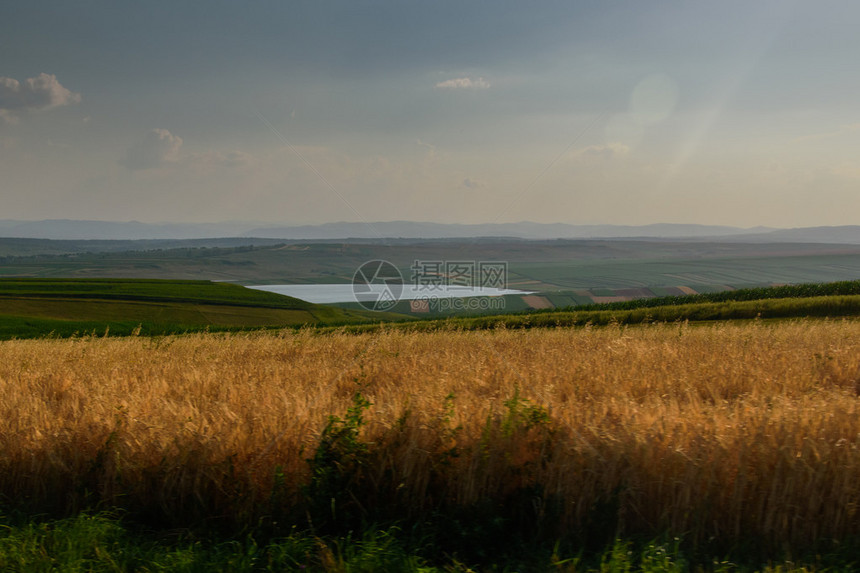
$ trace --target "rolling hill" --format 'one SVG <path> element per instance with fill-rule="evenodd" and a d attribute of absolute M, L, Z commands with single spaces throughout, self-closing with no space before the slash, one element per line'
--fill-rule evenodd
<path fill-rule="evenodd" d="M 290 297 L 246 288 L 235 284 L 184 280 L 94 279 L 0 279 L 0 338 L 25 338 L 50 334 L 58 336 L 93 333 L 134 334 L 166 334 L 206 330 L 229 330 L 268 327 L 296 327 L 304 325 L 333 325 L 365 322 L 372 320 L 399 318 L 394 315 L 348 310 L 313 304 Z"/>

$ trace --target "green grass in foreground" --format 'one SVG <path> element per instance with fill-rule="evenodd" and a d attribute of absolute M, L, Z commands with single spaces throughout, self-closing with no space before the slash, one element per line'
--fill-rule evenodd
<path fill-rule="evenodd" d="M 234 539 L 198 535 L 191 531 L 157 531 L 141 529 L 109 514 L 82 513 L 73 517 L 49 521 L 27 520 L 16 522 L 0 517 L 0 568 L 4 571 L 148 571 L 152 572 L 255 571 L 397 572 L 550 571 L 624 573 L 639 571 L 648 573 L 697 571 L 798 573 L 812 571 L 852 571 L 857 563 L 849 551 L 773 561 L 697 555 L 681 548 L 680 540 L 638 542 L 630 540 L 617 540 L 597 553 L 587 555 L 561 542 L 548 546 L 535 547 L 478 561 L 447 552 L 453 548 L 434 546 L 432 537 L 394 527 L 374 527 L 340 536 L 317 536 L 312 532 L 293 529 L 286 535 L 275 536 L 247 533 Z"/>

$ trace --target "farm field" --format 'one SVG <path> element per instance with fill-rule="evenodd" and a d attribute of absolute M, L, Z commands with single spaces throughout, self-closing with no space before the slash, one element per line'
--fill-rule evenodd
<path fill-rule="evenodd" d="M 514 312 L 675 295 L 717 292 L 749 287 L 860 279 L 860 246 L 780 243 L 770 244 L 665 240 L 581 240 L 533 241 L 497 238 L 438 240 L 391 239 L 382 241 L 326 242 L 297 241 L 274 243 L 272 239 L 246 239 L 249 244 L 236 244 L 243 239 L 223 239 L 176 241 L 50 241 L 0 238 L 0 277 L 83 278 L 202 279 L 250 285 L 269 284 L 313 284 L 350 283 L 357 268 L 369 260 L 384 259 L 398 267 L 405 282 L 412 282 L 414 261 L 506 261 L 508 287 L 537 293 L 535 297 L 507 296 L 491 305 L 477 301 L 469 307 L 426 309 L 402 301 L 392 311 L 419 318 L 483 313 Z M 353 302 L 331 305 L 349 311 L 363 310 Z"/>
<path fill-rule="evenodd" d="M 290 297 L 245 288 L 238 285 L 205 281 L 181 281 L 126 279 L 0 279 L 0 338 L 27 337 L 53 334 L 59 336 L 99 332 L 158 334 L 177 333 L 206 329 L 298 326 L 312 324 L 337 324 L 397 317 L 316 305 Z"/>
<path fill-rule="evenodd" d="M 293 546 L 292 567 L 334 571 L 331 540 L 376 526 L 408 544 L 412 531 L 422 540 L 411 548 L 424 566 L 477 571 L 507 563 L 511 570 L 576 570 L 576 558 L 604 560 L 618 539 L 671 541 L 675 558 L 710 568 L 725 559 L 724 571 L 764 569 L 768 563 L 819 566 L 831 555 L 850 560 L 852 544 L 860 540 L 860 443 L 860 323 L 848 320 L 810 319 L 778 322 L 719 323 L 695 327 L 682 323 L 577 328 L 409 331 L 386 329 L 366 334 L 313 331 L 54 340 L 0 341 L 0 491 L 5 511 L 20 515 L 73 516 L 85 509 L 120 509 L 130 522 L 177 529 L 205 527 L 227 532 L 246 531 L 262 540 L 287 539 L 303 530 L 314 543 Z M 271 552 L 258 565 L 274 562 Z"/>
<path fill-rule="evenodd" d="M 298 241 L 269 244 L 271 240 L 249 239 L 246 246 L 223 246 L 227 240 L 189 241 L 184 248 L 181 242 L 166 243 L 162 249 L 149 242 L 116 242 L 104 241 L 90 247 L 84 242 L 0 239 L 0 271 L 4 276 L 199 279 L 253 283 L 350 283 L 356 269 L 367 260 L 384 259 L 398 267 L 409 282 L 414 261 L 508 261 L 510 287 L 528 290 L 557 290 L 692 285 L 748 286 L 754 284 L 834 281 L 860 279 L 860 245 L 797 244 L 750 244 L 641 240 L 577 240 L 531 241 L 511 239 L 405 240 L 351 242 L 316 242 Z M 88 252 L 87 248 L 129 250 Z"/>
<path fill-rule="evenodd" d="M 472 330 L 499 328 L 522 328 L 575 326 L 690 321 L 694 322 L 754 319 L 781 319 L 811 317 L 842 317 L 855 318 L 860 316 L 860 281 L 842 281 L 833 283 L 789 285 L 743 289 L 718 292 L 620 300 L 598 304 L 582 304 L 561 309 L 546 308 L 527 312 L 506 312 L 510 310 L 523 310 L 512 303 L 523 297 L 511 295 L 505 296 L 504 312 L 475 313 L 471 316 L 449 316 L 443 319 L 438 316 L 397 325 L 366 324 L 349 327 L 351 331 L 369 332 L 383 328 L 399 328 L 416 331 L 428 331 L 453 328 Z M 402 301 L 392 308 L 397 312 L 407 312 L 409 301 Z M 492 299 L 476 297 L 473 302 L 486 302 Z"/>
<path fill-rule="evenodd" d="M 346 324 L 353 333 L 395 328 L 420 331 L 447 329 L 525 328 L 686 321 L 705 321 L 760 318 L 779 319 L 813 316 L 826 317 L 860 317 L 860 281 L 745 289 L 715 293 L 629 300 L 579 306 L 558 310 L 552 308 L 548 297 L 532 297 L 547 301 L 543 311 L 513 314 L 510 310 L 527 310 L 525 304 L 517 306 L 520 296 L 506 295 L 500 311 L 456 317 L 430 316 L 425 320 L 407 320 L 411 301 L 401 301 L 388 313 L 366 311 L 357 304 L 347 305 L 345 309 L 308 303 L 297 299 L 226 283 L 147 279 L 0 279 L 0 338 L 64 337 L 91 334 L 128 335 L 132 334 L 157 335 L 193 332 L 308 326 L 332 329 Z M 494 300 L 487 297 L 472 297 L 469 301 L 476 304 Z"/>

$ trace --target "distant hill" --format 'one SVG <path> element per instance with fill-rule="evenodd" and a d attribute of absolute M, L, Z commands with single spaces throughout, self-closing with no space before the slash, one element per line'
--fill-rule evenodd
<path fill-rule="evenodd" d="M 174 240 L 240 236 L 247 231 L 259 225 L 259 223 L 175 223 L 153 224 L 134 221 L 124 222 L 85 220 L 51 219 L 53 220 L 30 221 L 0 220 L 0 237 L 28 238 L 66 240 L 111 240 L 170 239 Z"/>
<path fill-rule="evenodd" d="M 38 221 L 0 220 L 0 237 L 65 240 L 148 240 L 153 241 L 228 238 L 303 240 L 384 239 L 406 238 L 419 239 L 443 239 L 485 237 L 506 237 L 524 239 L 579 239 L 634 238 L 657 239 L 704 239 L 718 241 L 753 242 L 791 242 L 860 244 L 860 226 L 820 227 L 781 229 L 763 227 L 745 228 L 694 224 L 600 225 L 545 224 L 530 222 L 475 224 L 449 224 L 408 221 L 364 222 L 343 222 L 296 226 L 262 225 L 258 223 L 232 222 L 196 224 L 176 223 L 154 224 L 149 223 L 73 220 L 58 219 Z"/>
<path fill-rule="evenodd" d="M 7 256 L 19 256 L 60 255 L 76 253 L 114 253 L 123 252 L 177 249 L 230 248 L 252 246 L 271 246 L 283 243 L 282 239 L 269 239 L 238 237 L 198 239 L 144 239 L 100 240 L 17 238 L 7 238 L 0 236 L 0 258 Z"/>
<path fill-rule="evenodd" d="M 202 281 L 119 279 L 56 279 L 0 278 L 0 340 L 44 336 L 68 336 L 94 332 L 120 334 L 166 334 L 212 330 L 342 324 L 401 318 L 396 315 L 357 310 L 348 310 L 313 304 L 291 297 L 231 284 Z"/>
<path fill-rule="evenodd" d="M 733 240 L 742 241 L 760 242 L 764 241 L 775 242 L 816 243 L 847 244 L 860 244 L 860 224 L 850 226 L 819 227 L 784 229 L 774 230 L 754 235 L 741 235 L 733 237 Z"/>
<path fill-rule="evenodd" d="M 751 234 L 770 231 L 766 228 L 744 229 L 735 227 L 686 224 L 655 224 L 642 226 L 547 224 L 530 222 L 477 224 L 446 224 L 406 221 L 364 223 L 328 223 L 319 225 L 262 227 L 247 231 L 245 235 L 250 236 L 292 239 L 401 238 L 424 238 L 428 239 L 478 237 L 511 237 L 531 239 L 586 238 L 629 238 L 634 237 L 655 238 L 718 237 L 742 234 Z"/>

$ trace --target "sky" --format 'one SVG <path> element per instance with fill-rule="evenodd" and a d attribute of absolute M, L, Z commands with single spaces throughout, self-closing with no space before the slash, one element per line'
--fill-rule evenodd
<path fill-rule="evenodd" d="M 38 1 L 0 0 L 0 219 L 82 219 L 155 222 L 253 221 L 288 224 L 404 220 L 450 223 L 536 222 L 586 224 L 688 223 L 784 227 L 860 224 L 860 33 L 860 3 L 834 0 L 693 1 L 367 1 Z"/>

